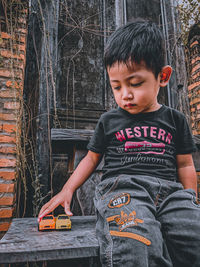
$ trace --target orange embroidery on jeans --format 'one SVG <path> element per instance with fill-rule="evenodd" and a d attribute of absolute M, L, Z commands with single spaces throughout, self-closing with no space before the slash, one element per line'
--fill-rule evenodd
<path fill-rule="evenodd" d="M 110 222 L 115 220 L 115 218 L 116 218 L 120 215 L 113 215 L 115 216 L 111 216 L 106 218 L 107 222 Z"/>
<path fill-rule="evenodd" d="M 110 231 L 111 236 L 125 237 L 134 239 L 139 241 L 149 246 L 150 244 L 151 246 L 151 241 L 144 237 L 140 235 L 128 232 L 122 232 L 114 231 Z"/>
<path fill-rule="evenodd" d="M 122 211 L 121 210 L 121 214 L 114 218 L 114 219 L 118 226 L 119 224 L 119 231 L 123 231 L 125 228 L 133 226 L 138 225 L 138 223 L 143 223 L 144 221 L 140 219 L 136 218 L 136 212 L 134 211 L 132 211 L 129 215 Z"/>
<path fill-rule="evenodd" d="M 108 207 L 113 209 L 114 208 L 119 208 L 125 205 L 128 205 L 130 202 L 130 194 L 128 193 L 123 193 L 121 194 L 120 194 L 112 198 L 109 202 Z"/>
<path fill-rule="evenodd" d="M 136 212 L 133 210 L 129 215 L 127 214 L 123 211 L 121 211 L 120 215 L 115 215 L 108 217 L 107 218 L 107 222 L 115 221 L 116 223 L 119 227 L 119 231 L 112 231 L 111 229 L 110 234 L 113 236 L 126 237 L 134 239 L 139 241 L 149 246 L 151 243 L 151 241 L 144 237 L 140 235 L 134 233 L 126 232 L 122 232 L 124 229 L 130 227 L 138 225 L 138 223 L 142 223 L 145 222 L 141 219 L 136 218 Z"/>

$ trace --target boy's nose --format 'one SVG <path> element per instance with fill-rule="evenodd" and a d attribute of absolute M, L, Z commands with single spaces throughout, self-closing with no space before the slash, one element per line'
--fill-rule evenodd
<path fill-rule="evenodd" d="M 123 92 L 123 98 L 124 100 L 133 99 L 133 93 L 126 89 L 124 89 Z"/>

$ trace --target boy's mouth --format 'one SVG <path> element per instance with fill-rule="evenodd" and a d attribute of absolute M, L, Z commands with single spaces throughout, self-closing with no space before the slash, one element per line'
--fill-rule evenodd
<path fill-rule="evenodd" d="M 125 107 L 132 108 L 130 107 L 135 107 L 137 105 L 135 104 L 127 103 L 129 104 L 125 104 Z"/>

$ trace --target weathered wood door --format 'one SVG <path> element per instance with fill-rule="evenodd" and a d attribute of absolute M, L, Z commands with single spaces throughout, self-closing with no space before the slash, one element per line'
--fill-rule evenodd
<path fill-rule="evenodd" d="M 60 14 L 58 24 L 58 44 L 57 48 L 58 58 L 56 82 L 56 103 L 57 121 L 55 121 L 55 128 L 51 130 L 52 146 L 52 158 L 54 174 L 52 178 L 53 182 L 52 186 L 55 194 L 59 191 L 63 184 L 73 171 L 87 151 L 86 147 L 89 139 L 101 114 L 112 107 L 114 104 L 103 64 L 103 59 L 104 47 L 107 37 L 116 27 L 115 11 L 116 7 L 115 1 L 90 1 L 77 0 L 73 1 L 60 1 Z M 101 169 L 102 163 L 97 170 L 81 188 L 76 191 L 72 205 L 72 209 L 73 213 L 79 215 L 83 214 L 85 215 L 94 214 L 93 198 L 95 185 L 99 182 L 101 174 Z M 123 5 L 120 7 L 122 11 Z"/>
<path fill-rule="evenodd" d="M 35 123 L 35 135 L 38 172 L 36 177 L 42 185 L 40 199 L 46 196 L 50 196 L 49 192 L 54 194 L 58 192 L 86 152 L 86 146 L 92 133 L 88 130 L 94 130 L 97 120 L 101 114 L 115 105 L 103 63 L 103 51 L 108 36 L 118 27 L 126 22 L 139 17 L 150 19 L 161 25 L 166 38 L 168 50 L 173 52 L 168 54 L 168 60 L 175 64 L 171 56 L 174 52 L 174 43 L 170 43 L 175 30 L 173 19 L 175 15 L 169 1 L 157 0 L 77 0 L 72 1 L 66 0 L 40 1 L 32 0 L 32 4 L 30 16 L 25 87 L 25 95 L 28 100 L 32 99 L 36 106 L 33 113 L 37 119 Z M 99 181 L 101 174 L 101 164 L 96 172 L 84 186 L 77 191 L 73 209 L 76 214 L 94 214 L 93 199 L 95 184 Z M 174 106 L 177 102 L 177 82 L 183 74 L 179 72 L 173 75 L 172 91 L 168 88 L 162 89 L 159 96 L 161 103 L 170 104 Z M 30 98 L 34 89 L 36 98 Z M 41 200 L 37 200 L 38 206 L 42 204 Z M 36 70 L 33 77 L 32 69 Z M 181 84 L 181 89 L 186 85 Z"/>

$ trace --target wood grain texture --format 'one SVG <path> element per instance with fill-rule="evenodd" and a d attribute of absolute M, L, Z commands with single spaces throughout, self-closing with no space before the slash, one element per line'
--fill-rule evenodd
<path fill-rule="evenodd" d="M 89 141 L 92 136 L 94 132 L 94 130 L 75 129 L 60 129 L 52 128 L 51 131 L 51 140 L 64 140 L 68 141 L 72 140 L 77 141 Z"/>
<path fill-rule="evenodd" d="M 27 218 L 13 219 L 12 223 L 8 231 L 0 241 L 0 263 L 9 263 L 26 262 L 48 260 L 53 260 L 72 259 L 81 258 L 98 257 L 98 250 L 99 248 L 95 233 L 95 228 L 96 216 L 71 216 L 72 224 L 72 229 L 68 231 L 60 231 L 56 230 L 52 231 L 43 231 L 45 232 L 38 231 L 38 224 L 36 218 Z"/>

